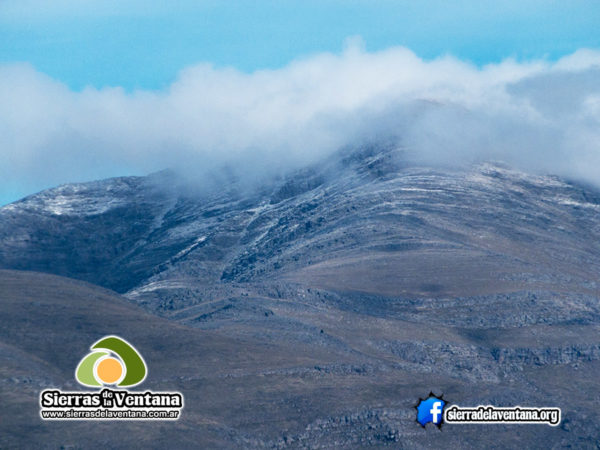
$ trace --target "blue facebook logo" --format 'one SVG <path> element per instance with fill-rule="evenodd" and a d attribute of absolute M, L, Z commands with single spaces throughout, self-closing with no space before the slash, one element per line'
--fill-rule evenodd
<path fill-rule="evenodd" d="M 432 423 L 440 428 L 443 421 L 443 412 L 446 402 L 440 397 L 435 396 L 432 392 L 427 399 L 419 399 L 419 403 L 415 407 L 417 410 L 417 422 L 424 427 L 428 423 Z"/>

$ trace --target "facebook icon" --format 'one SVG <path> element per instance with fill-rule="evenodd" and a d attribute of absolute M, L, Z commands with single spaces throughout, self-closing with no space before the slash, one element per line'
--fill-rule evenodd
<path fill-rule="evenodd" d="M 424 427 L 428 423 L 432 423 L 440 428 L 443 420 L 443 412 L 446 402 L 440 397 L 435 396 L 432 392 L 426 399 L 419 399 L 419 403 L 415 407 L 417 410 L 417 422 Z"/>

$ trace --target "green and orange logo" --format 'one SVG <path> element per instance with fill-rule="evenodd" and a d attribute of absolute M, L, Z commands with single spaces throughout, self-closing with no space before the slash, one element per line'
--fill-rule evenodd
<path fill-rule="evenodd" d="M 146 390 L 138 392 L 127 389 L 143 382 L 147 375 L 147 366 L 139 352 L 123 338 L 113 335 L 108 335 L 91 344 L 90 351 L 79 363 L 75 371 L 75 379 L 82 385 L 98 389 L 91 391 L 66 391 L 56 388 L 46 389 L 40 392 L 40 417 L 44 420 L 178 420 L 184 405 L 183 395 L 179 392 Z"/>
<path fill-rule="evenodd" d="M 75 377 L 80 384 L 90 387 L 100 387 L 105 386 L 128 387 L 135 386 L 143 382 L 147 374 L 147 368 L 145 362 L 139 352 L 127 341 L 117 336 L 111 335 L 102 338 L 90 346 L 91 352 L 82 359 L 76 368 Z"/>

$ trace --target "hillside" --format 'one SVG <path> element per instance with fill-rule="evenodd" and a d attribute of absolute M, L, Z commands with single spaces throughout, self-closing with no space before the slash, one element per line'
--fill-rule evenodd
<path fill-rule="evenodd" d="M 107 423 L 93 429 L 78 423 L 78 431 L 113 440 L 153 439 L 227 447 L 365 446 L 496 445 L 591 445 L 598 440 L 594 373 L 600 366 L 600 307 L 598 289 L 600 262 L 600 194 L 595 189 L 555 177 L 524 173 L 497 163 L 455 168 L 425 167 L 405 160 L 400 150 L 369 146 L 359 151 L 342 153 L 321 163 L 256 188 L 233 181 L 219 190 L 195 190 L 171 172 L 63 186 L 31 196 L 0 209 L 0 268 L 0 294 L 3 326 L 1 340 L 7 360 L 2 397 L 24 390 L 31 402 L 22 414 L 10 417 L 20 434 L 11 433 L 6 443 L 19 443 L 29 431 L 41 440 L 50 433 L 56 440 L 66 425 L 32 425 L 26 418 L 35 411 L 37 394 L 43 385 L 74 383 L 71 372 L 88 345 L 103 334 L 121 333 L 141 350 L 150 366 L 149 387 L 181 390 L 186 396 L 185 420 L 146 433 L 144 425 L 119 425 L 121 436 Z M 431 390 L 460 405 L 480 404 L 561 406 L 564 420 L 560 428 L 541 426 L 465 426 L 456 431 L 421 430 L 415 423 L 413 404 Z M 13 269 L 54 273 L 68 279 Z M 59 345 L 69 345 L 70 350 L 57 354 Z M 33 380 L 31 372 L 50 374 Z"/>

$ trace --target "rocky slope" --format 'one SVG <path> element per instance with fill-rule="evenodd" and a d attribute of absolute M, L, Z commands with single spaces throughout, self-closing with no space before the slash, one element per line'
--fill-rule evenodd
<path fill-rule="evenodd" d="M 554 177 L 522 173 L 498 163 L 456 168 L 424 167 L 406 160 L 401 152 L 391 147 L 369 147 L 346 152 L 256 189 L 234 182 L 215 190 L 190 188 L 170 172 L 54 188 L 0 209 L 0 268 L 44 271 L 90 282 L 122 293 L 133 304 L 200 333 L 211 331 L 245 342 L 278 343 L 291 353 L 323 351 L 321 360 L 279 365 L 258 357 L 255 366 L 232 371 L 226 376 L 241 383 L 259 377 L 281 377 L 282 388 L 252 406 L 266 412 L 281 404 L 280 422 L 244 422 L 233 414 L 224 422 L 245 436 L 245 446 L 304 446 L 431 445 L 444 442 L 499 445 L 498 437 L 512 442 L 516 427 L 494 427 L 494 434 L 482 435 L 481 426 L 463 427 L 450 438 L 427 435 L 414 423 L 413 401 L 433 390 L 462 405 L 482 403 L 562 406 L 564 427 L 518 426 L 520 438 L 533 443 L 593 445 L 600 438 L 594 412 L 593 373 L 600 363 L 600 307 L 598 285 L 600 262 L 600 194 L 595 189 Z"/>

